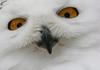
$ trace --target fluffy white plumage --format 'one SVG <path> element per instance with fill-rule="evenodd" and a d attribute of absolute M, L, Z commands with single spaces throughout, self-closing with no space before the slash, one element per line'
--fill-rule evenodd
<path fill-rule="evenodd" d="M 4 3 L 3 2 L 3 7 L 0 11 L 0 70 L 100 70 L 100 4 L 100 0 L 9 0 Z M 48 27 L 51 31 L 53 36 L 54 36 L 59 38 L 59 42 L 53 47 L 53 51 L 51 55 L 48 54 L 46 50 L 42 48 L 38 48 L 37 44 L 35 42 L 40 40 L 41 35 L 39 31 L 40 30 L 42 25 L 44 25 Z M 62 18 L 57 15 L 56 12 L 60 9 L 66 7 L 76 7 L 79 11 L 79 16 L 75 18 L 71 19 Z M 25 25 L 18 29 L 17 30 L 13 31 L 8 30 L 8 22 L 12 19 L 17 17 L 24 17 L 28 20 Z M 0 0 L 2 1 L 4 0 Z"/>

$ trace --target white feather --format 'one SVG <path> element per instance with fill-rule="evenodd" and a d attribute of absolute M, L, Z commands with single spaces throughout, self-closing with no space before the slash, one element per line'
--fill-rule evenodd
<path fill-rule="evenodd" d="M 0 5 L 0 52 L 0 70 L 100 70 L 100 4 L 100 0 L 7 0 L 2 6 Z M 39 30 L 41 30 L 41 26 L 44 25 L 48 27 L 51 31 L 53 36 L 61 38 L 59 40 L 59 41 L 53 49 L 53 53 L 50 55 L 48 54 L 46 50 L 42 48 L 38 48 L 38 47 L 35 42 L 41 40 Z M 64 8 L 65 7 L 71 7 L 76 7 L 79 11 L 79 16 L 75 18 L 71 19 L 62 18 L 57 15 L 56 12 L 60 9 Z M 18 29 L 14 31 L 12 31 L 8 30 L 8 22 L 12 19 L 17 17 L 23 17 L 27 18 L 27 21 L 25 25 Z M 0 0 L 0 4 L 2 1 L 3 0 Z"/>

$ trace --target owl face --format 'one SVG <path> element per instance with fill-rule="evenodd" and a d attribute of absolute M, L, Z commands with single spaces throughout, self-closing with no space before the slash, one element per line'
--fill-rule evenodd
<path fill-rule="evenodd" d="M 88 32 L 94 31 L 98 29 L 100 24 L 99 23 L 100 20 L 99 19 L 100 13 L 99 15 L 100 10 L 99 3 L 100 1 L 98 0 L 77 0 L 29 0 L 8 0 L 8 1 L 4 3 L 4 7 L 0 10 L 0 50 L 4 51 L 17 49 L 25 47 L 33 47 L 34 50 L 37 46 L 38 47 L 46 48 L 49 53 L 53 52 L 52 51 L 52 48 L 55 46 L 59 47 L 61 45 L 57 45 L 58 44 L 60 43 L 64 45 L 62 46 L 65 46 L 65 44 L 68 40 L 77 38 L 81 37 L 85 34 L 90 33 Z"/>

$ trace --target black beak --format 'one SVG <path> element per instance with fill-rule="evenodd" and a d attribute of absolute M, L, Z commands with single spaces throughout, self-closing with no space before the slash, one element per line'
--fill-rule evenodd
<path fill-rule="evenodd" d="M 47 27 L 43 26 L 42 28 L 41 35 L 41 40 L 38 44 L 38 45 L 43 47 L 44 49 L 45 47 L 50 55 L 52 53 L 52 49 L 54 45 L 58 42 L 58 39 L 53 37 L 51 34 L 51 32 Z"/>

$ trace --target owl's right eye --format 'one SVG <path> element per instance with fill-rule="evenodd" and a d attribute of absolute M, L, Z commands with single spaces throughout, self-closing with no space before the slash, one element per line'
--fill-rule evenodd
<path fill-rule="evenodd" d="M 8 24 L 8 29 L 11 30 L 15 30 L 19 28 L 25 24 L 26 20 L 25 18 L 15 18 L 11 20 Z"/>

